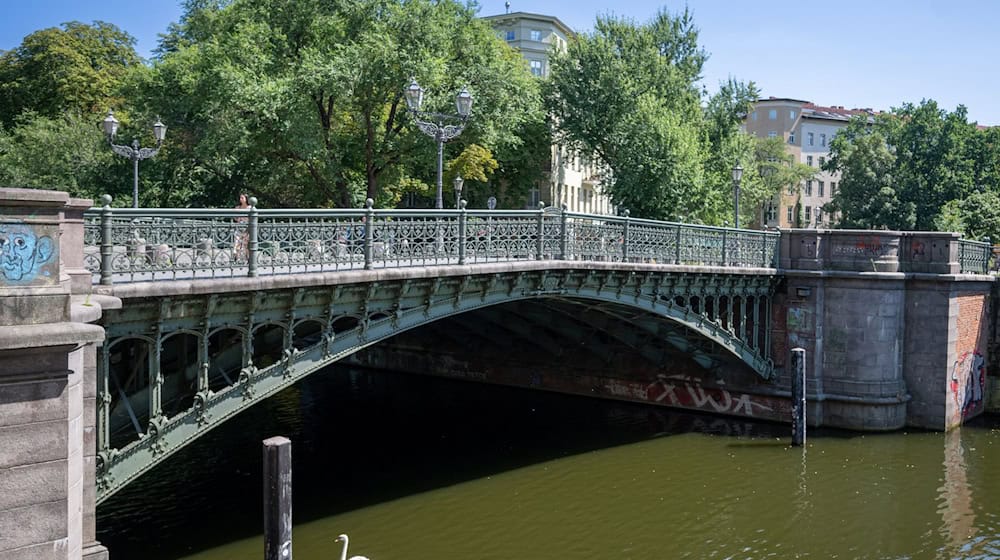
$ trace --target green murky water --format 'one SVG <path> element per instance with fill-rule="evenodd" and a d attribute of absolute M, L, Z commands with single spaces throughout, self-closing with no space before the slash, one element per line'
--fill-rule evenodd
<path fill-rule="evenodd" d="M 332 368 L 242 414 L 129 487 L 99 509 L 99 538 L 112 549 L 112 558 L 184 558 L 210 560 L 262 558 L 260 439 L 279 434 L 293 439 L 295 508 L 294 557 L 299 560 L 339 559 L 338 533 L 351 535 L 351 552 L 378 560 L 463 559 L 858 558 L 1000 558 L 1000 421 L 985 421 L 948 434 L 930 433 L 858 434 L 812 431 L 805 450 L 789 448 L 786 426 L 679 413 L 671 410 L 423 377 Z"/>

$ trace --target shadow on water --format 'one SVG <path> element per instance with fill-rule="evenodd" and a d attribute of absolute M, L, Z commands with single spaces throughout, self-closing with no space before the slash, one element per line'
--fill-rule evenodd
<path fill-rule="evenodd" d="M 788 426 L 680 412 L 663 408 L 397 373 L 366 371 L 333 366 L 255 406 L 212 431 L 115 495 L 98 509 L 98 537 L 119 558 L 172 558 L 261 533 L 261 439 L 282 434 L 293 440 L 294 516 L 297 524 L 567 456 L 668 436 L 693 432 L 740 438 L 732 446 L 788 446 Z M 841 434 L 823 429 L 823 436 Z"/>

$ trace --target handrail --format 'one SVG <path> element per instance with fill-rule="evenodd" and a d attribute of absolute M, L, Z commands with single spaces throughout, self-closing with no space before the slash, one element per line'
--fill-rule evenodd
<path fill-rule="evenodd" d="M 961 273 L 979 274 L 988 274 L 990 269 L 992 255 L 992 245 L 988 238 L 986 241 L 977 241 L 966 239 L 959 239 L 959 264 Z"/>
<path fill-rule="evenodd" d="M 471 210 L 466 208 L 442 210 L 375 209 L 371 200 L 361 209 L 167 209 L 111 208 L 108 196 L 104 205 L 85 212 L 85 265 L 95 276 L 95 281 L 105 285 L 126 282 L 285 274 L 356 269 L 396 268 L 435 265 L 542 260 L 600 261 L 766 268 L 777 268 L 778 233 L 572 212 L 554 207 L 524 210 Z"/>

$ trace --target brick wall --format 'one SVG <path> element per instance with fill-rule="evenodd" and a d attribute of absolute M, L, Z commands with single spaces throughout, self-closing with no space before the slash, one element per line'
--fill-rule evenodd
<path fill-rule="evenodd" d="M 960 293 L 953 300 L 954 316 L 954 358 L 950 366 L 947 388 L 948 392 L 947 413 L 949 427 L 960 425 L 965 420 L 980 414 L 985 408 L 988 327 L 988 295 L 981 293 Z"/>

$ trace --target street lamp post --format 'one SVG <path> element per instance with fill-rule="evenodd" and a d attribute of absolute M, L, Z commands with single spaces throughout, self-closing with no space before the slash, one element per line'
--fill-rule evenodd
<path fill-rule="evenodd" d="M 411 79 L 411 83 L 404 91 L 407 107 L 419 129 L 425 134 L 434 138 L 437 143 L 437 178 L 435 208 L 443 209 L 442 181 L 443 167 L 443 144 L 455 138 L 461 134 L 471 113 L 472 97 L 465 87 L 456 96 L 456 105 L 457 115 L 428 112 L 421 111 L 421 107 L 425 90 L 419 86 L 415 79 Z M 445 124 L 446 121 L 457 121 L 457 124 Z"/>
<path fill-rule="evenodd" d="M 740 225 L 739 224 L 740 212 L 739 208 L 740 198 L 740 185 L 743 173 L 743 168 L 738 162 L 732 170 L 732 175 L 734 190 L 734 220 L 735 228 L 739 229 Z"/>
<path fill-rule="evenodd" d="M 113 111 L 109 110 L 108 115 L 102 122 L 103 129 L 108 138 L 112 150 L 119 155 L 131 159 L 133 163 L 133 208 L 138 208 L 138 165 L 140 160 L 151 158 L 156 155 L 162 144 L 167 127 L 158 119 L 153 126 L 153 131 L 156 142 L 156 148 L 140 148 L 138 139 L 133 139 L 131 146 L 114 144 L 114 138 L 117 132 L 119 121 L 113 116 Z"/>
<path fill-rule="evenodd" d="M 459 174 L 454 178 L 453 184 L 455 192 L 456 202 L 456 209 L 459 209 L 464 182 L 464 180 Z"/>

